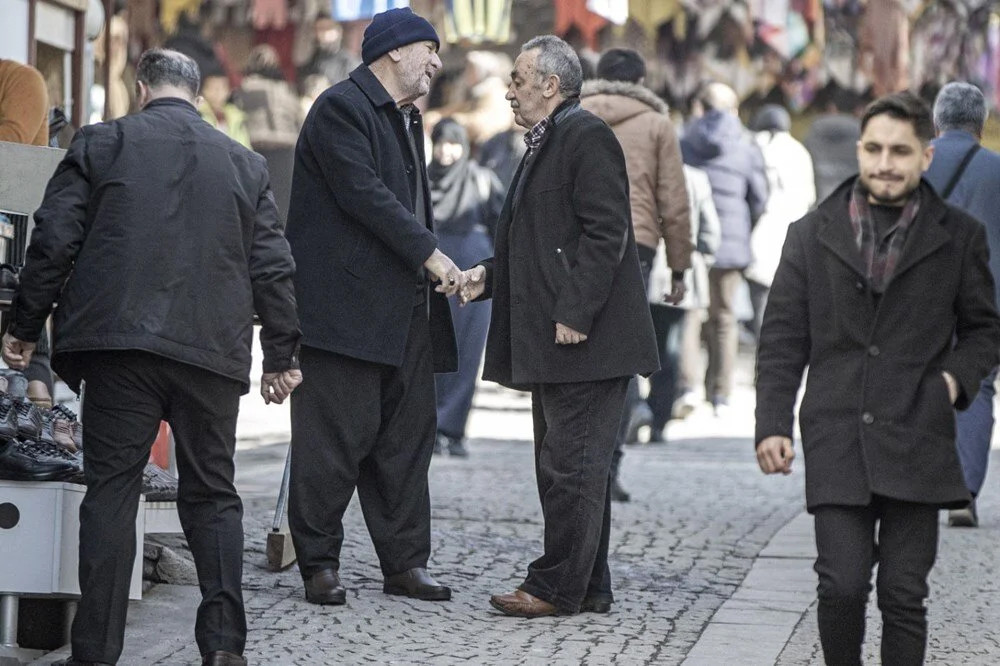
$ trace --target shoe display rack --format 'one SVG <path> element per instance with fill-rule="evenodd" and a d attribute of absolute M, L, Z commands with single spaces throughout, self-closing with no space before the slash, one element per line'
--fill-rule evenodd
<path fill-rule="evenodd" d="M 0 481 L 0 563 L 0 648 L 0 662 L 6 657 L 18 659 L 31 656 L 32 651 L 17 647 L 19 599 L 24 596 L 73 599 L 79 595 L 78 570 L 79 528 L 79 508 L 86 490 L 84 486 L 65 482 Z M 145 530 L 145 501 L 141 499 L 136 521 L 136 552 L 129 595 L 129 599 L 141 599 L 142 588 L 143 538 Z"/>

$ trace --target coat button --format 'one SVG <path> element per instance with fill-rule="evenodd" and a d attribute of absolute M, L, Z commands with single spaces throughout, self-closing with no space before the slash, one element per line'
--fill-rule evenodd
<path fill-rule="evenodd" d="M 868 352 L 870 356 L 875 357 L 879 356 L 880 352 L 880 350 L 877 346 L 873 345 L 869 347 Z"/>
<path fill-rule="evenodd" d="M 863 292 L 864 290 L 864 286 L 863 282 L 859 281 L 855 283 L 855 287 L 858 292 Z"/>
<path fill-rule="evenodd" d="M 869 412 L 865 412 L 862 416 L 862 422 L 867 425 L 870 425 L 874 423 L 874 416 Z"/>

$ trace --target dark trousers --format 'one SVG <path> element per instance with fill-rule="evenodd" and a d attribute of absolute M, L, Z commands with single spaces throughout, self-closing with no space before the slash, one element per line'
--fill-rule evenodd
<path fill-rule="evenodd" d="M 632 413 L 642 400 L 636 377 L 632 377 L 629 382 L 624 405 L 617 432 L 613 459 L 612 476 L 617 477 L 621 461 L 624 456 L 624 447 L 628 433 Z M 640 244 L 636 245 L 643 284 L 648 292 L 649 279 L 656 253 L 656 249 Z"/>
<path fill-rule="evenodd" d="M 79 574 L 81 597 L 72 629 L 72 649 L 75 660 L 116 663 L 122 651 L 130 582 L 136 551 L 135 523 L 144 469 L 161 420 L 169 422 L 174 435 L 179 476 L 178 513 L 195 562 L 202 596 L 195 625 L 195 638 L 202 654 L 219 650 L 242 654 L 245 645 L 246 627 L 241 586 L 243 555 L 242 505 L 233 483 L 236 422 L 242 383 L 203 369 L 140 351 L 82 353 L 79 359 L 80 374 L 87 384 L 83 408 L 86 492 L 80 511 L 80 541 Z"/>
<path fill-rule="evenodd" d="M 608 557 L 610 528 L 610 498 L 608 492 L 612 455 L 628 382 L 627 377 L 593 382 L 536 385 L 532 391 L 536 476 L 544 523 L 544 554 L 529 565 L 527 578 L 519 588 L 554 605 L 564 612 L 577 612 L 585 596 L 601 596 L 610 599 L 612 594 Z"/>
<path fill-rule="evenodd" d="M 434 382 L 429 329 L 425 304 L 414 308 L 402 366 L 398 367 L 369 362 L 304 346 L 299 356 L 304 379 L 291 398 L 291 467 L 289 505 L 289 523 L 302 577 L 307 578 L 324 569 L 339 570 L 344 535 L 342 517 L 357 487 L 361 508 L 384 575 L 388 576 L 416 567 L 425 567 L 430 554 L 430 504 L 427 475 L 432 454 L 436 428 Z"/>
<path fill-rule="evenodd" d="M 868 507 L 825 505 L 815 510 L 815 529 L 818 556 L 814 568 L 819 576 L 818 595 L 818 625 L 826 663 L 832 666 L 860 666 L 865 627 L 866 607 L 871 588 L 872 567 L 878 563 L 877 584 L 878 605 L 883 617 L 881 661 L 885 666 L 915 666 L 923 663 L 927 633 L 925 601 L 928 595 L 928 575 L 935 561 L 938 537 L 938 510 L 933 506 L 900 501 L 876 496 Z"/>

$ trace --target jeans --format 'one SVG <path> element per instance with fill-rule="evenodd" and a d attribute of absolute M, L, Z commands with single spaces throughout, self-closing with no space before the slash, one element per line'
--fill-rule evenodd
<path fill-rule="evenodd" d="M 243 551 L 242 505 L 233 483 L 236 422 L 242 383 L 197 367 L 140 351 L 80 352 L 79 366 L 87 389 L 83 408 L 86 492 L 80 511 L 80 542 L 79 575 L 81 596 L 72 629 L 72 652 L 75 660 L 116 664 L 122 650 L 131 574 L 136 551 L 135 522 L 144 469 L 162 419 L 170 423 L 175 439 L 179 481 L 177 511 L 195 563 L 202 599 L 196 615 L 195 636 L 200 652 L 225 651 L 242 654 L 247 633 L 241 586 Z"/>
<path fill-rule="evenodd" d="M 966 410 L 957 412 L 956 423 L 958 452 L 966 484 L 971 493 L 976 497 L 983 486 L 988 466 L 994 422 L 994 407 L 993 402 L 996 391 L 994 384 L 997 376 L 997 367 L 982 381 L 979 392 Z"/>
<path fill-rule="evenodd" d="M 677 392 L 679 376 L 679 361 L 681 350 L 683 327 L 686 311 L 680 308 L 664 305 L 652 305 L 654 326 L 657 334 L 657 340 L 660 345 L 659 354 L 661 369 L 650 376 L 650 388 L 647 400 L 653 415 L 651 428 L 655 434 L 661 432 L 670 419 Z"/>
<path fill-rule="evenodd" d="M 862 666 L 861 653 L 865 630 L 866 607 L 871 588 L 872 567 L 878 563 L 877 585 L 878 603 L 883 619 L 881 661 L 884 666 L 918 666 L 923 663 L 927 634 L 925 601 L 928 595 L 927 579 L 936 557 L 938 534 L 938 512 L 935 507 L 876 496 L 868 506 L 825 505 L 814 510 L 817 554 L 814 568 L 819 577 L 818 592 L 818 620 L 820 637 L 826 663 L 830 666 Z"/>
<path fill-rule="evenodd" d="M 612 475 L 617 477 L 621 461 L 624 456 L 624 445 L 627 437 L 631 415 L 642 400 L 639 390 L 637 378 L 633 377 L 629 380 L 624 406 L 616 436 L 615 449 L 613 458 Z M 648 289 L 649 278 L 657 250 L 641 244 L 636 245 L 643 285 Z"/>
<path fill-rule="evenodd" d="M 536 476 L 544 523 L 544 554 L 529 565 L 528 574 L 520 589 L 553 604 L 561 611 L 576 613 L 585 597 L 601 597 L 612 600 L 612 592 L 608 558 L 610 527 L 610 498 L 608 492 L 616 429 L 619 425 L 628 377 L 591 382 L 535 385 L 532 392 Z"/>

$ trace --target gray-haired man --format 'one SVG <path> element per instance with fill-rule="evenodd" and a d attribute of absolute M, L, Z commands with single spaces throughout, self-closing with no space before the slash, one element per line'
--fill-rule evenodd
<path fill-rule="evenodd" d="M 937 138 L 932 142 L 935 150 L 933 161 L 924 176 L 946 201 L 977 218 L 984 224 L 990 249 L 990 269 L 996 283 L 1000 300 L 1000 178 L 1000 155 L 981 147 L 980 143 L 987 116 L 986 101 L 982 92 L 975 86 L 964 82 L 954 82 L 943 86 L 936 99 L 933 114 Z M 966 508 L 949 511 L 949 525 L 977 527 L 978 519 L 975 499 L 983 486 L 988 465 L 994 419 L 993 399 L 996 393 L 994 385 L 997 373 L 995 369 L 982 382 L 979 392 L 966 410 L 957 413 L 957 446 L 966 483 L 973 497 L 973 502 Z"/>
<path fill-rule="evenodd" d="M 544 554 L 529 565 L 527 578 L 513 593 L 493 596 L 490 603 L 505 614 L 529 618 L 578 611 L 608 612 L 613 600 L 608 562 L 610 515 L 609 482 L 613 450 L 629 377 L 658 370 L 658 355 L 632 228 L 625 160 L 616 136 L 603 121 L 580 107 L 581 67 L 575 52 L 559 38 L 546 35 L 527 41 L 516 61 L 507 94 L 518 125 L 530 130 L 524 139 L 529 148 L 516 173 L 499 220 L 494 257 L 470 269 L 461 295 L 464 302 L 478 297 L 493 298 L 492 320 L 487 342 L 484 379 L 532 392 L 537 485 L 544 515 Z"/>
<path fill-rule="evenodd" d="M 36 219 L 10 330 L 3 338 L 3 360 L 16 369 L 26 366 L 54 302 L 60 303 L 55 316 L 53 368 L 75 389 L 86 380 L 87 399 L 83 406 L 86 494 L 80 509 L 79 606 L 72 630 L 72 664 L 115 664 L 122 652 L 132 565 L 136 549 L 135 525 L 143 470 L 162 419 L 170 423 L 175 437 L 179 480 L 178 514 L 194 558 L 202 596 L 194 632 L 205 665 L 236 666 L 247 663 L 242 656 L 247 632 L 241 586 L 243 554 L 242 505 L 233 483 L 235 434 L 240 397 L 249 388 L 253 313 L 260 315 L 264 356 L 261 389 L 265 402 L 282 402 L 302 380 L 295 357 L 299 334 L 292 280 L 294 264 L 282 232 L 264 158 L 234 142 L 202 120 L 193 104 L 200 84 L 196 62 L 175 51 L 155 49 L 142 54 L 135 73 L 139 113 L 79 130 L 48 186 Z"/>

